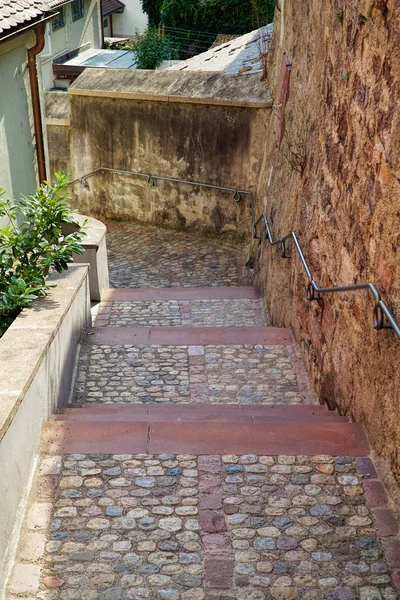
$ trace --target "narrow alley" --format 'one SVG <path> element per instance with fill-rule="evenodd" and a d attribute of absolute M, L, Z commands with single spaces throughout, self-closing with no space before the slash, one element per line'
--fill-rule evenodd
<path fill-rule="evenodd" d="M 290 330 L 264 326 L 262 300 L 247 278 L 243 256 L 237 249 L 209 240 L 147 227 L 110 222 L 108 237 L 111 288 L 103 296 L 93 328 L 84 333 L 72 403 L 45 425 L 40 459 L 6 600 L 146 600 L 380 600 L 395 600 L 400 579 L 400 537 L 388 499 L 369 456 L 369 448 L 363 427 L 315 402 Z"/>

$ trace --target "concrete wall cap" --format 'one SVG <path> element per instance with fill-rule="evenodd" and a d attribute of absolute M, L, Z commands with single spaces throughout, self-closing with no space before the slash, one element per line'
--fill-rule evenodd
<path fill-rule="evenodd" d="M 268 86 L 260 81 L 259 74 L 243 76 L 214 72 L 194 71 L 190 72 L 133 70 L 127 69 L 97 69 L 86 69 L 69 88 L 68 95 L 73 97 L 77 95 L 122 98 L 142 100 L 212 104 L 224 104 L 259 108 L 271 107 L 273 103 Z M 53 117 L 48 112 L 47 117 Z"/>
<path fill-rule="evenodd" d="M 79 214 L 74 217 L 82 226 L 86 219 L 87 223 L 84 229 L 87 235 L 82 241 L 82 245 L 85 249 L 94 248 L 98 248 L 105 236 L 107 229 L 105 224 L 94 218 Z M 70 225 L 62 227 L 65 235 L 78 230 L 77 226 Z M 79 186 L 79 183 L 75 184 Z"/>
<path fill-rule="evenodd" d="M 50 291 L 47 297 L 36 301 L 31 307 L 23 310 L 0 340 L 0 363 L 2 367 L 2 376 L 0 382 L 0 441 L 4 436 L 36 373 L 45 358 L 47 350 L 54 339 L 72 303 L 88 274 L 88 265 L 70 265 L 69 269 L 61 274 L 52 274 L 49 278 L 49 282 L 57 285 Z"/>

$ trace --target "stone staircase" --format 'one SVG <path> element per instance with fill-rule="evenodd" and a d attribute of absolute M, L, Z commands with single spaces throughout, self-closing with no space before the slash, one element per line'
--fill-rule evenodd
<path fill-rule="evenodd" d="M 308 404 L 293 404 L 283 403 L 278 393 L 277 403 L 264 404 L 265 393 L 257 393 L 252 385 L 251 359 L 229 373 L 234 384 L 235 371 L 239 370 L 245 386 L 251 387 L 249 396 L 232 397 L 225 403 L 214 402 L 207 396 L 205 366 L 200 364 L 208 348 L 218 348 L 219 353 L 235 349 L 279 349 L 285 358 L 290 357 L 289 346 L 293 352 L 293 341 L 290 330 L 263 326 L 259 298 L 256 291 L 249 287 L 214 288 L 112 289 L 106 293 L 94 328 L 84 335 L 88 352 L 102 348 L 112 351 L 118 348 L 122 352 L 117 356 L 123 361 L 131 346 L 187 349 L 189 385 L 189 396 L 175 398 L 176 404 L 161 395 L 156 398 L 147 397 L 144 403 L 128 394 L 125 403 L 115 402 L 93 403 L 80 394 L 80 402 L 56 416 L 45 426 L 44 451 L 59 453 L 148 453 L 245 454 L 254 452 L 260 454 L 326 454 L 358 456 L 368 454 L 368 445 L 362 427 L 323 406 Z M 185 326 L 191 319 L 190 306 L 194 303 L 201 308 L 196 320 L 201 323 L 212 321 L 216 314 L 224 323 L 229 317 L 229 306 L 233 301 L 240 312 L 247 309 L 250 302 L 247 318 L 258 325 L 226 326 Z M 173 314 L 173 326 L 152 326 L 151 321 L 161 322 L 175 308 L 180 314 Z M 153 357 L 139 360 L 137 368 L 150 369 L 159 359 Z M 293 376 L 292 387 L 296 392 L 302 384 Z M 263 374 L 257 373 L 260 387 L 264 379 Z M 224 375 L 224 363 L 216 375 Z M 258 403 L 249 402 L 253 397 L 260 399 Z M 144 314 L 146 323 L 138 327 Z M 124 325 L 109 325 L 110 320 Z M 102 377 L 99 369 L 94 378 Z M 118 366 L 112 373 L 118 373 Z"/>
<path fill-rule="evenodd" d="M 94 327 L 84 334 L 73 402 L 44 425 L 42 441 L 42 460 L 35 484 L 7 600 L 19 598 L 45 600 L 324 600 L 394 600 L 400 577 L 400 540 L 389 502 L 370 459 L 368 443 L 362 427 L 312 401 L 304 371 L 289 330 L 264 326 L 258 292 L 242 285 L 216 287 L 214 278 L 210 287 L 185 287 L 185 281 L 167 288 L 110 288 L 103 298 Z M 126 273 L 117 260 L 116 272 L 121 282 L 131 275 L 145 281 L 145 270 L 138 276 L 125 254 L 122 263 L 130 266 Z M 210 250 L 205 273 L 214 273 Z M 176 278 L 179 265 L 170 270 Z M 154 263 L 151 280 L 157 276 Z"/>

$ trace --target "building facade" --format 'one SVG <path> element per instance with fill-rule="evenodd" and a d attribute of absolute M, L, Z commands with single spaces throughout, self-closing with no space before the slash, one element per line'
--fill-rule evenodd
<path fill-rule="evenodd" d="M 135 36 L 136 32 L 143 33 L 147 27 L 148 23 L 148 16 L 143 12 L 140 0 L 124 0 L 123 3 L 118 0 L 103 0 L 104 28 L 105 37 L 118 37 L 131 39 Z M 115 3 L 115 11 L 111 9 Z M 118 4 L 124 6 L 118 8 Z"/>
<path fill-rule="evenodd" d="M 54 14 L 48 5 L 32 0 L 10 0 L 9 4 L 0 6 L 0 178 L 0 186 L 8 198 L 19 199 L 22 194 L 31 194 L 40 181 L 46 177 L 48 160 L 46 139 L 42 124 L 44 118 L 41 85 L 41 78 L 38 55 L 44 42 L 44 33 L 47 22 L 54 18 Z"/>
<path fill-rule="evenodd" d="M 71 0 L 67 1 L 53 0 L 51 7 L 58 13 L 54 20 L 46 26 L 46 43 L 41 55 L 41 63 L 43 86 L 46 91 L 56 87 L 63 87 L 63 82 L 59 75 L 54 72 L 53 64 L 62 62 L 86 50 L 93 49 L 99 49 L 103 47 L 101 4 L 99 0 Z"/>

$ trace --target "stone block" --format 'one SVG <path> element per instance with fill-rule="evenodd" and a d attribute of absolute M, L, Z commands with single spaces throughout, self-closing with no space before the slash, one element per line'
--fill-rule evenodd
<path fill-rule="evenodd" d="M 40 567 L 36 565 L 19 563 L 15 565 L 11 581 L 11 592 L 15 594 L 24 594 L 33 592 L 35 593 L 39 590 L 40 576 Z"/>

